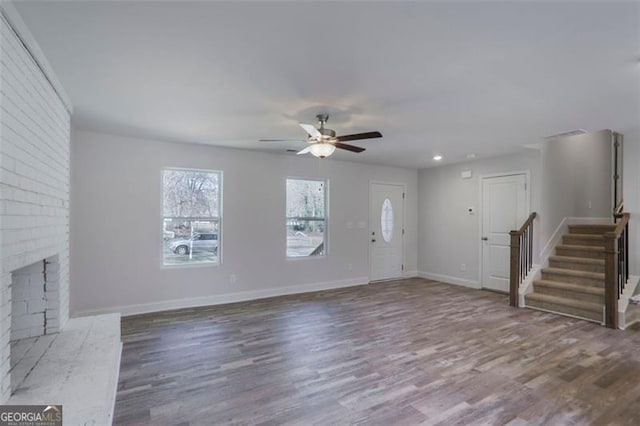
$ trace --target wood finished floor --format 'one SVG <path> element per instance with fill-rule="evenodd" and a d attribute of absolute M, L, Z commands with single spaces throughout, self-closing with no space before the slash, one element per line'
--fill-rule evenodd
<path fill-rule="evenodd" d="M 241 425 L 444 424 L 511 424 L 567 425 L 572 424 L 640 424 L 640 334 L 639 330 L 615 331 L 592 323 L 533 310 L 509 308 L 506 296 L 418 279 L 197 309 L 189 309 L 124 318 L 122 324 L 124 345 L 115 411 L 115 425 Z"/>

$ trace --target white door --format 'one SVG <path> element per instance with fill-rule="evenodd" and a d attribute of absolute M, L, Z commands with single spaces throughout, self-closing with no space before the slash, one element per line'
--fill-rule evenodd
<path fill-rule="evenodd" d="M 404 221 L 404 185 L 372 183 L 370 187 L 370 231 L 369 235 L 370 245 L 370 280 L 375 281 L 401 278 L 403 274 Z"/>
<path fill-rule="evenodd" d="M 504 292 L 509 292 L 510 244 L 510 231 L 518 229 L 527 217 L 528 201 L 526 183 L 526 175 L 521 174 L 507 176 L 484 178 L 482 182 L 482 288 Z"/>

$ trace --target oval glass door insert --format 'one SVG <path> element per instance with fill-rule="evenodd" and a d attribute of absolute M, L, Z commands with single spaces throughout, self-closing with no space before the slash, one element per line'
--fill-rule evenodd
<path fill-rule="evenodd" d="M 393 208 L 390 200 L 387 197 L 382 204 L 381 215 L 381 228 L 382 236 L 385 242 L 389 242 L 392 238 L 393 234 L 394 221 L 393 214 Z"/>

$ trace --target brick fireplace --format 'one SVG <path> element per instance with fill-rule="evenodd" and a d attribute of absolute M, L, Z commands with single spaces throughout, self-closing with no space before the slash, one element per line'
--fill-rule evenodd
<path fill-rule="evenodd" d="M 11 342 L 59 332 L 59 269 L 58 258 L 55 256 L 14 271 L 11 275 L 11 297 L 12 301 L 11 322 Z"/>
<path fill-rule="evenodd" d="M 4 3 L 0 8 L 0 31 L 3 49 L 3 59 L 0 63 L 2 82 L 0 125 L 0 375 L 0 404 L 6 402 L 18 381 L 12 385 L 12 348 L 20 347 L 21 359 L 27 357 L 29 346 L 15 343 L 41 336 L 53 335 L 64 328 L 69 315 L 69 217 L 70 147 L 70 109 L 42 70 L 48 68 L 36 60 L 27 47 L 31 39 L 17 17 L 10 19 Z"/>
<path fill-rule="evenodd" d="M 57 255 L 16 270 L 11 273 L 11 312 L 10 341 L 10 367 L 9 372 L 12 392 L 17 389 L 48 348 L 53 341 L 53 334 L 60 332 L 60 306 L 59 301 L 60 267 Z"/>

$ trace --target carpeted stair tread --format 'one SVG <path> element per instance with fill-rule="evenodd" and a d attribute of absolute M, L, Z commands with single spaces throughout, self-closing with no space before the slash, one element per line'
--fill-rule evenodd
<path fill-rule="evenodd" d="M 571 234 L 567 234 L 563 235 L 566 237 L 577 238 L 588 240 L 602 240 L 604 239 L 604 235 L 598 234 L 587 234 L 573 233 L 569 233 Z"/>
<path fill-rule="evenodd" d="M 604 247 L 602 246 L 598 246 L 578 245 L 574 245 L 560 244 L 556 246 L 556 249 L 575 250 L 587 251 L 600 252 L 604 252 Z"/>
<path fill-rule="evenodd" d="M 602 313 L 603 308 L 602 304 L 570 299 L 568 298 L 537 293 L 533 292 L 526 295 L 524 299 L 528 300 L 557 305 L 564 306 L 575 309 L 598 313 Z"/>
<path fill-rule="evenodd" d="M 586 286 L 578 284 L 560 282 L 551 280 L 535 280 L 534 283 L 534 289 L 539 286 L 574 292 L 579 292 L 586 293 L 594 295 L 600 295 L 604 296 L 604 288 L 597 287 L 591 286 Z"/>
<path fill-rule="evenodd" d="M 597 224 L 588 225 L 584 224 L 578 224 L 574 225 L 569 225 L 569 234 L 603 234 L 607 232 L 613 231 L 615 229 L 615 225 Z"/>
<path fill-rule="evenodd" d="M 559 262 L 574 263 L 586 264 L 599 265 L 605 265 L 605 261 L 602 259 L 587 258 L 581 257 L 567 256 L 555 255 L 549 257 L 549 260 L 554 260 Z"/>
<path fill-rule="evenodd" d="M 541 272 L 558 275 L 564 275 L 568 276 L 586 278 L 590 279 L 603 280 L 605 279 L 605 274 L 603 273 L 594 272 L 577 270 L 565 269 L 549 267 L 550 268 L 543 268 Z"/>

